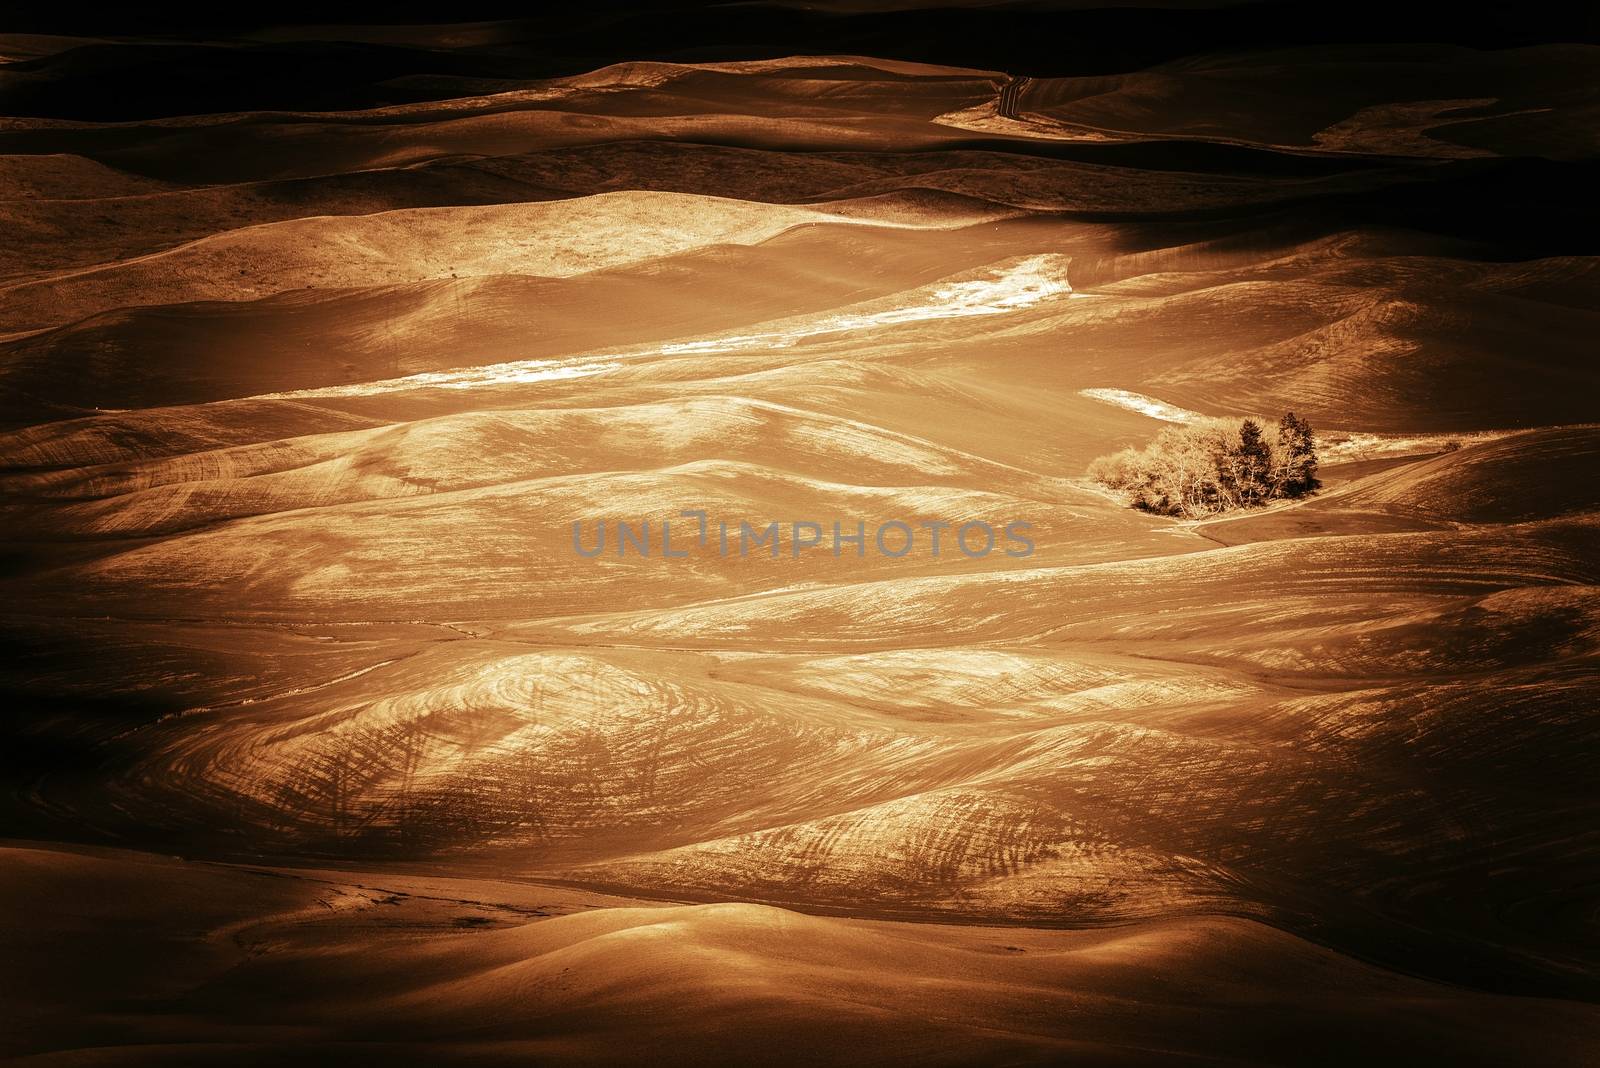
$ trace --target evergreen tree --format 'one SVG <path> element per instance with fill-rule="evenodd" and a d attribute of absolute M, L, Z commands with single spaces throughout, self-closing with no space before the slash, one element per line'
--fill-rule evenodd
<path fill-rule="evenodd" d="M 1239 428 L 1239 442 L 1233 467 L 1237 496 L 1240 504 L 1247 507 L 1263 502 L 1271 495 L 1271 450 L 1263 435 L 1262 427 L 1255 420 L 1246 418 Z"/>

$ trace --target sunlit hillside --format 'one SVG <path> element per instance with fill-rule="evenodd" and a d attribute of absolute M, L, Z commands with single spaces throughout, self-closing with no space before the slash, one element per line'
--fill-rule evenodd
<path fill-rule="evenodd" d="M 527 23 L 253 29 L 186 44 L 128 34 L 0 33 L 0 582 L 3 671 L 0 1054 L 46 1065 L 253 1063 L 582 1064 L 1592 1064 L 1600 1052 L 1595 760 L 1600 751 L 1600 289 L 1592 185 L 1600 48 L 1559 38 L 1500 49 L 1415 40 L 1199 51 L 1086 73 L 803 50 L 597 52 L 582 21 L 552 23 L 587 67 L 547 71 Z M 1176 426 L 1296 411 L 1316 429 L 1319 492 L 1193 521 L 1138 511 L 1087 477 L 1090 462 Z M 219 53 L 286 81 L 198 92 Z M 846 4 L 831 13 L 848 44 L 908 16 Z M 165 65 L 118 99 L 94 100 L 85 80 Z M 1028 534 L 968 552 L 968 524 Z M 649 555 L 621 541 L 620 524 L 655 538 Z M 740 522 L 778 539 L 740 550 Z M 905 527 L 903 555 L 874 536 Z"/>

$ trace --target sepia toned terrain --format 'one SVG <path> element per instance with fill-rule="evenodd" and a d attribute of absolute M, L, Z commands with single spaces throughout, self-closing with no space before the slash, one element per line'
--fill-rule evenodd
<path fill-rule="evenodd" d="M 727 36 L 669 48 L 648 16 L 361 26 L 282 22 L 223 32 L 0 32 L 0 793 L 0 1055 L 28 1064 L 1593 1064 L 1600 1055 L 1600 239 L 1600 47 L 1568 38 L 1462 42 L 1448 33 L 1252 46 L 1201 35 L 1169 52 L 969 67 L 903 36 L 892 5 L 829 5 L 821 16 L 758 3 L 782 36 L 733 12 Z M 1296 411 L 1317 428 L 1321 493 L 1192 523 L 1133 510 L 1085 477 L 1090 463 L 1178 423 Z M 685 509 L 732 523 L 1031 522 L 1033 555 L 789 553 L 579 556 L 572 526 L 682 520 Z M 1209 13 L 1177 3 L 1173 41 Z"/>

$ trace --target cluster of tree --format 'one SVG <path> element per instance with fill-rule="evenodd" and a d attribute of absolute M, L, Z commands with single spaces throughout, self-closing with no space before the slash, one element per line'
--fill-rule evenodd
<path fill-rule="evenodd" d="M 1275 438 L 1268 438 L 1258 420 L 1247 418 L 1241 422 L 1219 419 L 1164 429 L 1147 448 L 1124 450 L 1095 460 L 1089 470 L 1089 477 L 1124 496 L 1133 507 L 1158 514 L 1198 518 L 1230 510 L 1257 506 L 1275 499 L 1300 497 L 1319 488 L 1314 433 L 1309 423 L 1290 412 L 1279 421 Z"/>

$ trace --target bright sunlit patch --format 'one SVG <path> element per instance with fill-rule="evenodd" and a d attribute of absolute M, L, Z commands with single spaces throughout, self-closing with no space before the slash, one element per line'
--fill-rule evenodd
<path fill-rule="evenodd" d="M 620 364 L 612 362 L 571 363 L 559 360 L 525 360 L 420 373 L 396 378 L 259 395 L 256 399 L 288 399 L 366 396 L 431 388 L 460 390 L 585 377 L 616 369 Z"/>
<path fill-rule="evenodd" d="M 910 304 L 873 311 L 829 316 L 788 329 L 728 336 L 666 345 L 659 350 L 664 354 L 681 354 L 722 352 L 752 348 L 784 348 L 810 337 L 918 321 L 1002 314 L 1026 308 L 1055 297 L 1075 296 L 1066 276 L 1067 257 L 1051 254 L 1031 256 L 985 277 L 945 283 L 916 292 Z"/>
<path fill-rule="evenodd" d="M 1081 389 L 1080 395 L 1163 421 L 1186 424 L 1196 422 L 1206 418 L 1199 413 L 1160 401 L 1146 395 L 1119 389 L 1103 388 Z"/>
<path fill-rule="evenodd" d="M 1509 436 L 1516 432 L 1507 430 L 1464 431 L 1430 434 L 1393 434 L 1331 430 L 1326 432 L 1321 452 L 1332 463 L 1427 454 L 1490 442 Z"/>
<path fill-rule="evenodd" d="M 1067 256 L 1041 253 L 980 277 L 935 285 L 911 294 L 911 304 L 870 311 L 830 315 L 782 329 L 665 344 L 655 351 L 662 355 L 705 354 L 757 348 L 787 348 L 807 338 L 911 322 L 1002 314 L 1030 307 L 1053 298 L 1082 296 L 1073 292 L 1066 275 Z M 258 395 L 257 399 L 298 399 L 369 396 L 423 389 L 463 390 L 585 377 L 617 369 L 621 363 L 600 361 L 526 360 L 426 372 L 388 379 Z"/>

